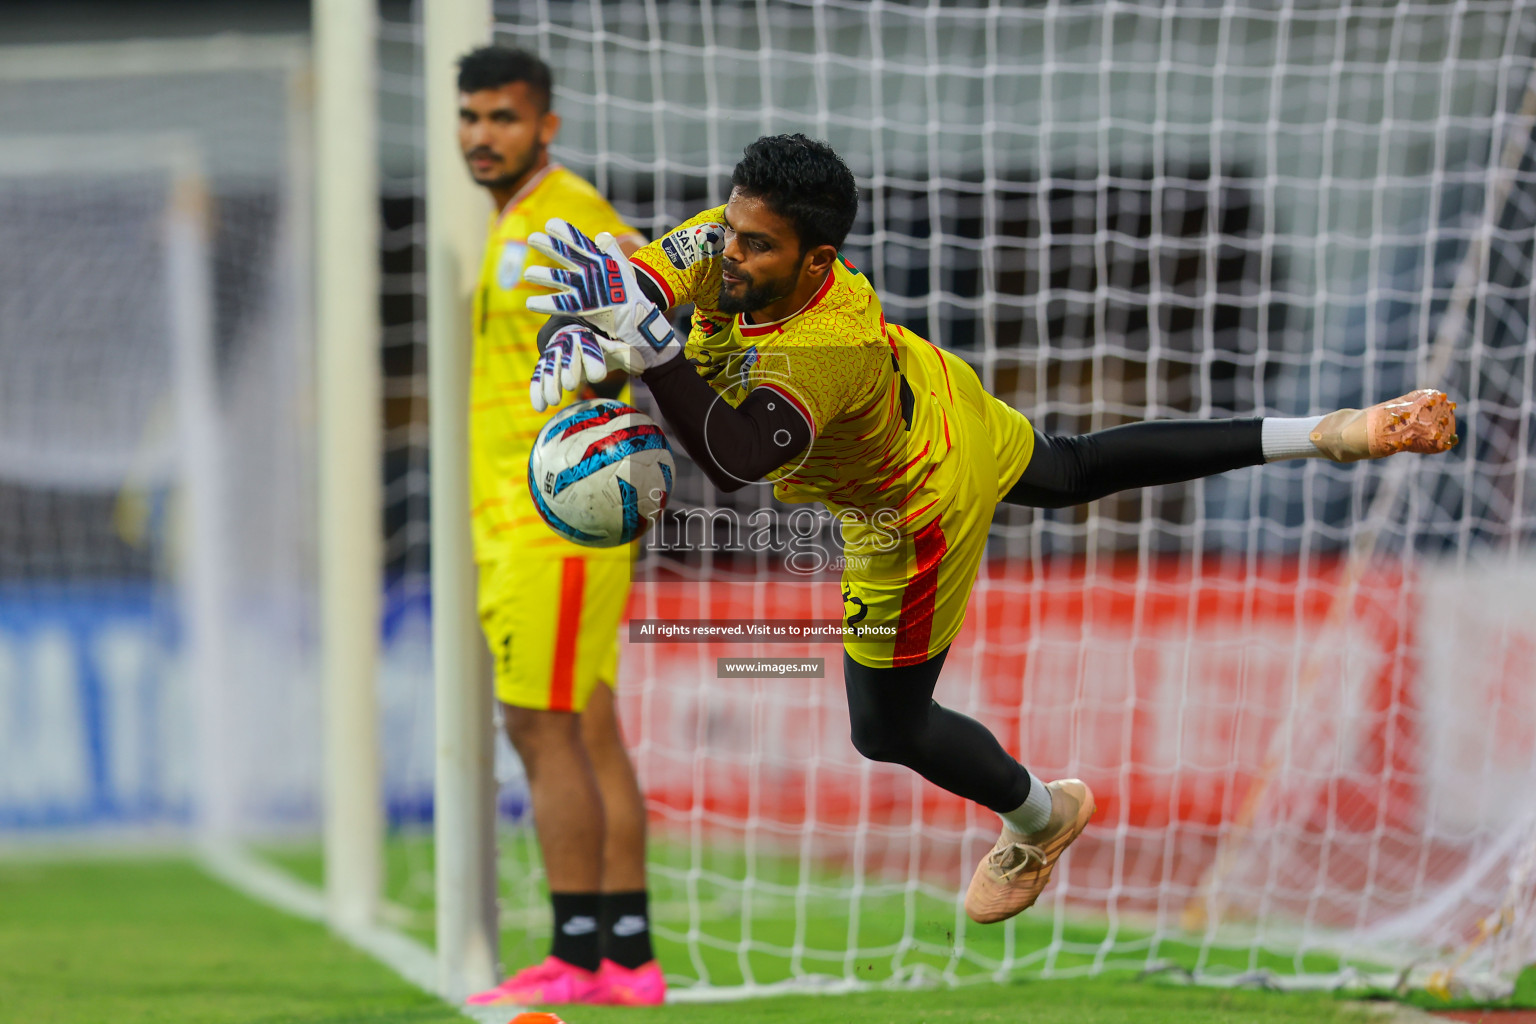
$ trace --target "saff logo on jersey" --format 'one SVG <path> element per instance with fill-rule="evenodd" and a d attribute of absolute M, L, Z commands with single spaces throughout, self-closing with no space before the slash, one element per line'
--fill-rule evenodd
<path fill-rule="evenodd" d="M 519 283 L 528 252 L 528 245 L 519 241 L 506 241 L 504 245 L 498 263 L 496 276 L 498 285 L 502 290 L 510 291 L 516 288 Z"/>
<path fill-rule="evenodd" d="M 678 270 L 686 270 L 703 257 L 689 232 L 680 231 L 664 237 L 660 243 L 670 262 Z"/>

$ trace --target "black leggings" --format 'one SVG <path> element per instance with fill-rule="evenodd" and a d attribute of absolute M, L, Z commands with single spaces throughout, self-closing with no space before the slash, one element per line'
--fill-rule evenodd
<path fill-rule="evenodd" d="M 1003 813 L 1020 807 L 1029 793 L 1030 775 L 981 723 L 935 703 L 932 696 L 948 649 L 920 665 L 877 669 L 862 666 L 844 653 L 844 673 L 854 747 L 867 759 L 904 764 L 941 788 Z M 1127 425 L 1085 435 L 1057 438 L 1037 433 L 1034 455 L 1023 476 L 1002 500 L 1013 504 L 1055 508 L 1084 503 L 1117 491 L 1193 479 L 1263 462 L 1261 419 L 1193 421 L 1157 421 Z"/>
<path fill-rule="evenodd" d="M 1059 508 L 1086 503 L 1111 493 L 1144 487 L 1185 481 L 1262 463 L 1262 418 L 1243 419 L 1156 421 L 1136 423 L 1078 436 L 1049 436 L 1036 431 L 1035 451 L 1021 478 L 1001 500 L 1011 504 L 1044 508 Z"/>
<path fill-rule="evenodd" d="M 938 705 L 932 697 L 948 649 L 919 665 L 876 669 L 859 664 L 844 652 L 844 672 L 853 744 L 860 754 L 872 760 L 903 764 L 939 787 L 1002 813 L 1020 807 L 1029 793 L 1030 775 L 980 722 Z"/>

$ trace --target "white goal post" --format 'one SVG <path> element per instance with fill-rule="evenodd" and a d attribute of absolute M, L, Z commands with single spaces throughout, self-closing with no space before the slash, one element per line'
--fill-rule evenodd
<path fill-rule="evenodd" d="M 324 843 L 329 914 L 338 926 L 360 928 L 375 924 L 383 882 L 384 809 L 377 690 L 382 573 L 380 452 L 382 446 L 379 346 L 378 190 L 375 5 L 369 0 L 318 0 L 313 9 L 315 81 L 316 328 L 318 363 L 321 616 L 325 786 Z"/>
<path fill-rule="evenodd" d="M 466 52 L 490 41 L 491 0 L 445 0 L 423 5 L 427 235 L 426 250 L 431 447 L 433 668 L 436 717 L 434 812 L 437 951 L 440 990 L 453 1001 L 495 984 L 499 964 L 495 833 L 494 717 L 486 650 L 479 628 L 469 527 L 468 400 L 471 361 L 470 301 L 478 271 L 489 207 L 484 195 L 468 176 L 457 143 L 456 61 Z"/>

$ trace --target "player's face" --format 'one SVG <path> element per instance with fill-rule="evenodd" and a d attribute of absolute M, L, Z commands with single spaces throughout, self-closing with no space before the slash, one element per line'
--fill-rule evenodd
<path fill-rule="evenodd" d="M 802 254 L 799 239 L 792 225 L 770 209 L 761 198 L 744 196 L 734 189 L 725 210 L 725 246 L 722 256 L 722 277 L 719 301 L 720 311 L 728 313 L 752 313 L 785 299 L 796 293 L 811 254 Z"/>
<path fill-rule="evenodd" d="M 523 82 L 513 82 L 498 88 L 459 94 L 459 142 L 471 174 L 477 184 L 493 190 L 507 190 L 515 187 L 535 168 L 558 130 L 559 116 L 543 109 L 542 98 Z"/>

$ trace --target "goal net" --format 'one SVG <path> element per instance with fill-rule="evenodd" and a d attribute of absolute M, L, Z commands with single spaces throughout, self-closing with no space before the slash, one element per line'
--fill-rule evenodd
<path fill-rule="evenodd" d="M 650 806 L 652 895 L 659 956 L 673 983 L 696 995 L 1165 968 L 1216 982 L 1334 983 L 1356 974 L 1503 978 L 1533 957 L 1530 871 L 1536 854 L 1536 692 L 1529 667 L 1536 644 L 1536 489 L 1528 479 L 1533 449 L 1532 235 L 1536 222 L 1536 8 L 1529 4 L 1224 4 L 546 2 L 502 5 L 496 39 L 540 52 L 556 71 L 557 159 L 589 178 L 651 238 L 724 197 L 741 147 L 763 133 L 802 132 L 829 140 L 857 173 L 864 202 L 844 255 L 874 281 L 889 318 L 970 361 L 988 388 L 1051 433 L 1081 432 L 1149 418 L 1297 415 L 1371 404 L 1418 386 L 1441 386 L 1458 402 L 1462 442 L 1452 455 L 1345 467 L 1306 459 L 1052 511 L 1000 509 L 965 628 L 951 652 L 936 698 L 987 723 L 1038 776 L 1087 779 L 1101 809 L 1035 909 L 1003 926 L 970 925 L 958 903 L 971 870 L 996 837 L 996 817 L 851 749 L 836 646 L 626 642 L 621 663 L 621 711 Z M 650 540 L 630 604 L 633 619 L 839 619 L 836 573 L 807 571 L 780 550 L 741 551 L 721 514 L 776 508 L 764 487 L 721 496 L 683 459 L 670 517 Z M 504 960 L 541 958 L 548 929 L 526 817 L 504 844 Z M 823 679 L 722 679 L 721 656 L 825 658 Z M 832 538 L 820 519 L 800 537 L 802 550 Z"/>

